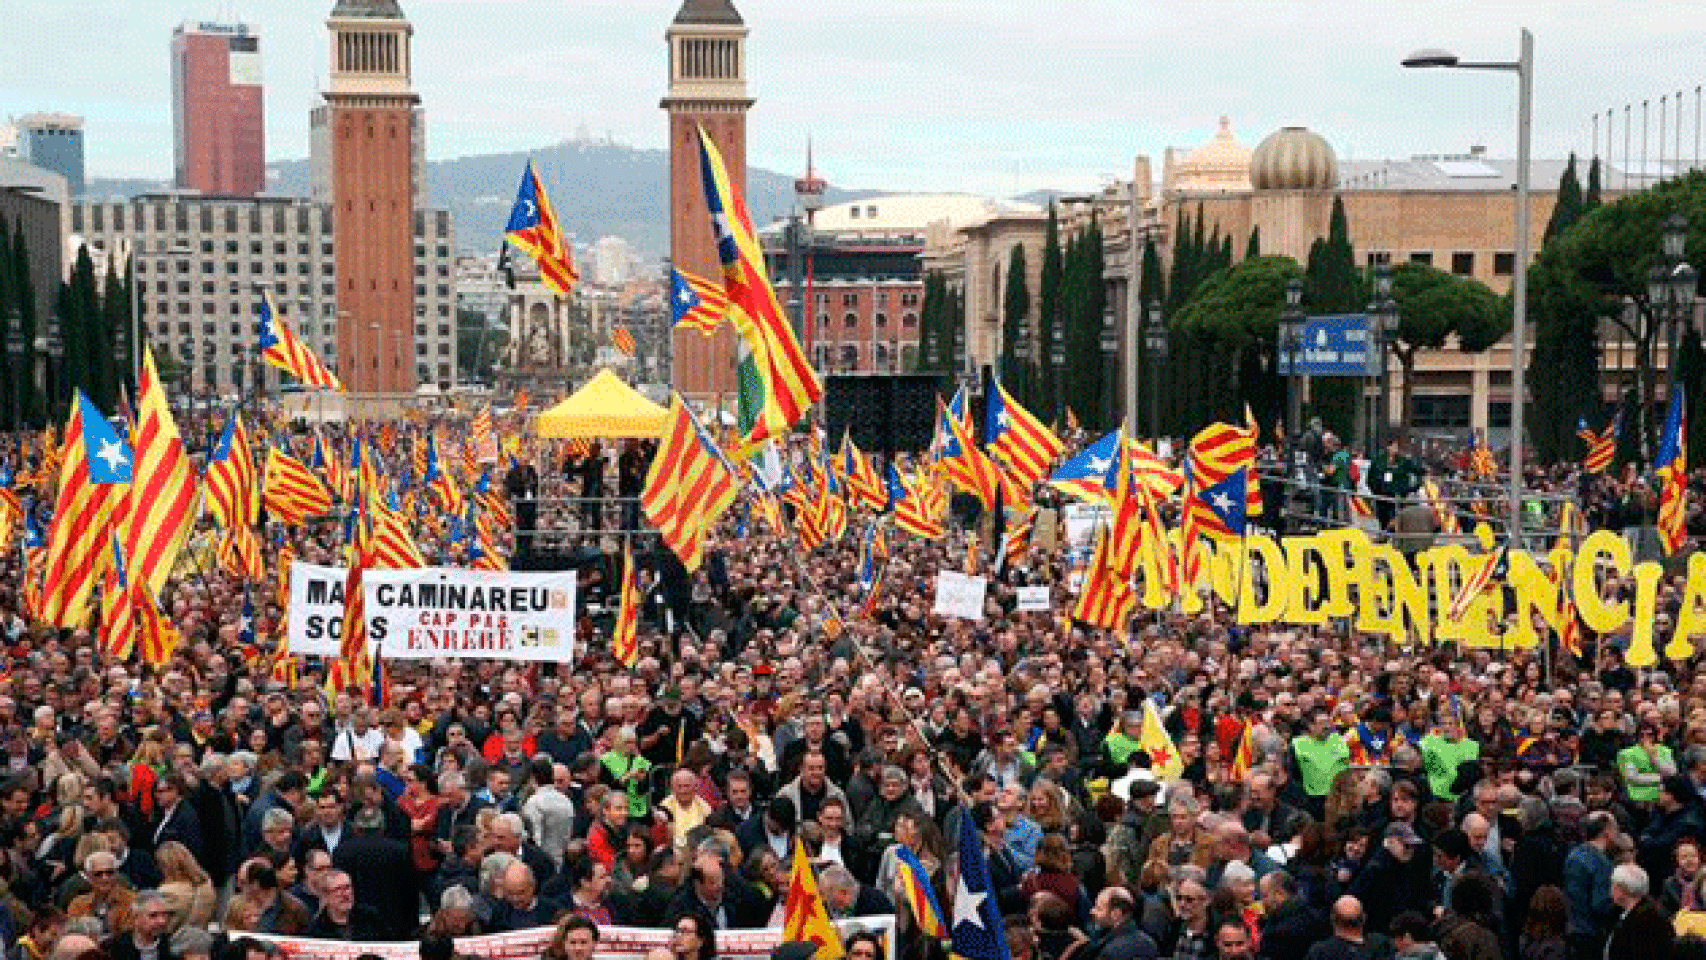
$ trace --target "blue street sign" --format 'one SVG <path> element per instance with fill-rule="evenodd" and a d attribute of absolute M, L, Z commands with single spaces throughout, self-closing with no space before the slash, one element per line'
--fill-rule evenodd
<path fill-rule="evenodd" d="M 1294 359 L 1282 343 L 1278 358 L 1278 373 L 1283 376 L 1328 377 L 1370 377 L 1379 375 L 1378 362 L 1372 355 L 1368 330 L 1369 319 L 1366 314 L 1310 316 L 1303 323 L 1302 343 Z"/>

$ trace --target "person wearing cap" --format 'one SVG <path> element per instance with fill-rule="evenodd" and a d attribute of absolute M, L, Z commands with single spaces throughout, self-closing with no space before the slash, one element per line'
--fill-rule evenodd
<path fill-rule="evenodd" d="M 1377 851 L 1362 872 L 1352 879 L 1347 893 L 1366 906 L 1368 914 L 1368 929 L 1386 930 L 1393 916 L 1403 909 L 1427 909 L 1438 901 L 1431 880 L 1431 861 L 1422 852 L 1426 844 L 1409 824 L 1393 823 L 1384 832 L 1381 849 Z"/>
<path fill-rule="evenodd" d="M 388 940 L 409 939 L 418 927 L 419 880 L 412 866 L 407 845 L 386 835 L 386 816 L 378 807 L 364 806 L 357 810 L 350 823 L 352 835 L 338 843 L 333 854 L 333 867 L 349 876 L 358 902 L 372 907 L 378 915 L 379 932 Z"/>

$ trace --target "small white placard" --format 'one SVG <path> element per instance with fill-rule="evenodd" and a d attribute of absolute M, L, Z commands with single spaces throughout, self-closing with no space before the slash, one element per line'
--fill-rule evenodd
<path fill-rule="evenodd" d="M 1051 609 L 1051 591 L 1048 585 L 1020 587 L 1017 591 L 1017 612 L 1047 611 Z"/>
<path fill-rule="evenodd" d="M 980 620 L 983 616 L 983 606 L 987 588 L 987 580 L 982 577 L 971 577 L 948 569 L 938 572 L 936 599 L 933 612 L 938 615 L 965 619 Z"/>

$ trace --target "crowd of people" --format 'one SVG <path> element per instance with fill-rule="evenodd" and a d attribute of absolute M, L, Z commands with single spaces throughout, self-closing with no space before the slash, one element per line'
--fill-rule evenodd
<path fill-rule="evenodd" d="M 6 764 L 0 792 L 0 930 L 13 960 L 261 960 L 279 948 L 257 934 L 352 942 L 421 940 L 421 956 L 445 960 L 455 937 L 551 927 L 546 956 L 589 960 L 609 925 L 665 929 L 676 960 L 711 960 L 722 932 L 781 925 L 795 840 L 808 852 L 829 913 L 838 920 L 896 914 L 893 942 L 849 936 L 849 956 L 939 960 L 951 946 L 926 932 L 900 866 L 907 852 L 923 866 L 949 929 L 966 913 L 955 897 L 964 822 L 980 843 L 1013 960 L 1448 958 L 1452 960 L 1652 960 L 1705 954 L 1706 918 L 1706 674 L 1689 661 L 1637 672 L 1621 661 L 1615 636 L 1592 644 L 1588 663 L 1554 649 L 1550 672 L 1535 650 L 1394 649 L 1342 626 L 1245 628 L 1213 602 L 1200 616 L 1146 613 L 1122 636 L 1070 624 L 1066 549 L 1036 542 L 992 576 L 983 620 L 932 616 L 934 573 L 965 564 L 965 532 L 930 541 L 894 534 L 878 598 L 866 605 L 854 534 L 810 554 L 738 507 L 716 529 L 702 569 L 689 576 L 654 549 L 636 667 L 616 663 L 598 618 L 588 616 L 574 663 L 539 665 L 476 660 L 387 663 L 383 703 L 361 689 L 326 692 L 311 661 L 290 686 L 239 641 L 244 584 L 212 567 L 174 581 L 165 602 L 184 640 L 163 669 L 103 661 L 91 632 L 32 627 L 19 616 L 17 551 L 6 554 L 0 733 Z M 583 581 L 589 608 L 613 606 L 618 522 L 566 498 L 633 488 L 644 451 L 538 449 L 520 454 L 509 483 L 544 537 L 594 558 Z M 286 542 L 298 560 L 338 563 L 342 523 L 270 530 L 268 564 Z M 431 561 L 463 558 L 443 524 L 422 523 L 416 534 Z M 267 585 L 251 585 L 263 648 L 285 612 Z M 1177 758 L 1143 749 L 1144 704 L 1156 705 Z M 1050 585 L 1055 612 L 1018 613 L 1018 587 Z"/>

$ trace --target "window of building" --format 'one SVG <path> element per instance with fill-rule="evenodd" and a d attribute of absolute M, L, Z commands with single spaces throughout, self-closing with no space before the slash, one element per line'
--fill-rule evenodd
<path fill-rule="evenodd" d="M 1510 276 L 1514 274 L 1515 260 L 1515 254 L 1511 252 L 1494 252 L 1493 271 L 1496 276 Z"/>
<path fill-rule="evenodd" d="M 849 312 L 844 315 L 844 327 L 849 328 L 855 328 L 858 324 L 858 318 L 857 313 Z"/>
<path fill-rule="evenodd" d="M 179 281 L 176 286 L 176 292 L 180 295 L 188 295 L 191 291 L 191 285 L 189 281 Z"/>
<path fill-rule="evenodd" d="M 875 316 L 874 319 L 875 326 L 879 328 L 886 328 L 888 320 L 887 315 L 879 311 Z"/>
<path fill-rule="evenodd" d="M 1473 252 L 1464 252 L 1460 251 L 1452 253 L 1452 273 L 1461 276 L 1469 276 L 1473 274 L 1474 270 L 1475 256 Z"/>
<path fill-rule="evenodd" d="M 441 298 L 448 298 L 450 294 L 448 285 L 436 285 L 436 295 Z"/>
<path fill-rule="evenodd" d="M 252 261 L 250 265 L 250 271 L 251 275 L 260 275 L 264 273 L 264 264 L 259 261 Z"/>
<path fill-rule="evenodd" d="M 919 319 L 917 313 L 909 312 L 903 316 L 903 326 L 909 328 L 915 328 L 918 324 Z"/>
<path fill-rule="evenodd" d="M 1372 267 L 1391 263 L 1392 255 L 1389 251 L 1369 251 L 1366 256 L 1367 266 Z"/>
<path fill-rule="evenodd" d="M 230 255 L 237 255 L 239 248 L 238 241 L 230 240 L 225 243 L 225 252 Z"/>
<path fill-rule="evenodd" d="M 276 256 L 282 257 L 288 255 L 288 244 L 284 242 L 280 241 L 274 243 L 274 251 Z"/>
<path fill-rule="evenodd" d="M 202 293 L 205 295 L 212 295 L 216 293 L 216 283 L 209 281 L 202 284 Z"/>
<path fill-rule="evenodd" d="M 214 262 L 210 260 L 208 261 L 203 261 L 201 265 L 201 271 L 203 275 L 213 275 L 216 270 L 216 266 Z"/>
<path fill-rule="evenodd" d="M 1425 265 L 1432 265 L 1433 261 L 1433 255 L 1431 251 L 1417 251 L 1410 254 L 1410 262 Z"/>
<path fill-rule="evenodd" d="M 1466 394 L 1444 395 L 1417 394 L 1412 398 L 1413 412 L 1411 427 L 1423 429 L 1464 429 L 1470 426 L 1470 396 Z"/>
<path fill-rule="evenodd" d="M 255 240 L 250 243 L 250 251 L 251 256 L 260 256 L 263 251 L 263 245 L 261 241 Z"/>
<path fill-rule="evenodd" d="M 859 354 L 858 347 L 854 345 L 843 345 L 840 350 L 842 366 L 847 369 L 852 369 L 858 367 Z"/>
<path fill-rule="evenodd" d="M 201 253 L 209 255 L 214 252 L 214 245 L 213 241 L 205 239 L 201 241 L 200 246 Z"/>
<path fill-rule="evenodd" d="M 446 343 L 439 343 L 437 353 L 441 356 L 449 356 L 449 345 Z"/>
<path fill-rule="evenodd" d="M 437 329 L 437 334 L 441 337 L 449 337 L 452 333 L 448 324 L 440 324 Z"/>
<path fill-rule="evenodd" d="M 1495 400 L 1488 403 L 1488 426 L 1493 429 L 1509 429 L 1511 425 L 1511 403 L 1507 400 Z"/>
<path fill-rule="evenodd" d="M 861 208 L 856 205 L 849 207 L 849 219 L 856 219 L 860 218 L 861 212 Z"/>
<path fill-rule="evenodd" d="M 428 354 L 427 345 L 423 342 L 416 343 L 416 356 L 423 357 Z"/>
<path fill-rule="evenodd" d="M 858 305 L 858 295 L 855 293 L 844 293 L 842 297 L 842 305 L 845 307 L 853 307 Z"/>

